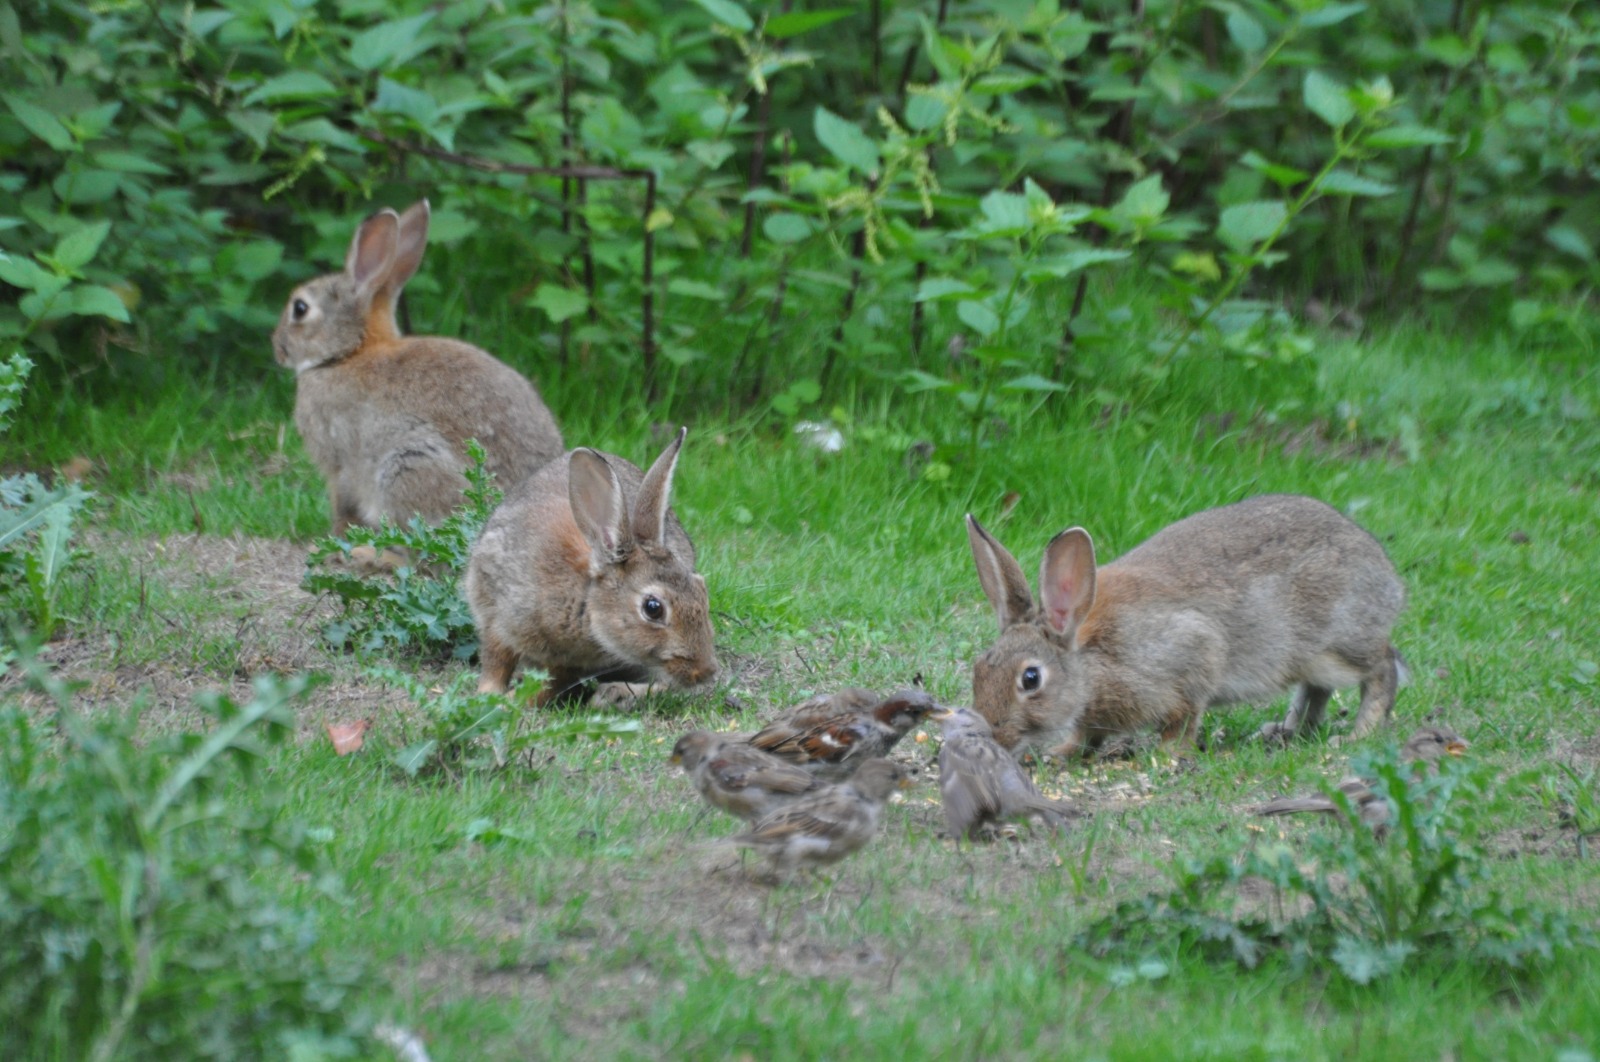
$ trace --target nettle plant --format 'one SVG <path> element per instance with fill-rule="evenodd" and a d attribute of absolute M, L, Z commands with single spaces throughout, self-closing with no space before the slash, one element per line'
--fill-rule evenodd
<path fill-rule="evenodd" d="M 1039 185 L 1026 180 L 1023 193 L 991 192 L 980 201 L 978 215 L 968 227 L 948 233 L 953 242 L 970 245 L 970 265 L 963 276 L 931 276 L 919 283 L 915 297 L 919 304 L 953 303 L 958 320 L 974 335 L 974 344 L 961 346 L 952 362 L 972 366 L 966 376 L 937 376 L 920 369 L 908 370 L 901 379 L 909 391 L 932 391 L 951 395 L 961 410 L 967 423 L 969 452 L 977 453 L 984 424 L 997 415 L 997 399 L 1002 393 L 1044 395 L 1065 390 L 1052 347 L 1032 342 L 1040 331 L 1031 320 L 1050 311 L 1039 307 L 1040 292 L 1081 271 L 1131 256 L 1131 250 L 1095 247 L 1076 235 L 1079 226 L 1096 212 L 1082 205 L 1058 206 Z"/>

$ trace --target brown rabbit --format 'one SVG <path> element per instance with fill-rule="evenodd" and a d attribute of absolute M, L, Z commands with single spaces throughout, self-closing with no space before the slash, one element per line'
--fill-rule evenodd
<path fill-rule="evenodd" d="M 466 439 L 476 438 L 487 452 L 486 467 L 508 489 L 562 453 L 564 446 L 555 421 L 531 384 L 516 371 L 475 346 L 443 337 L 401 337 L 395 324 L 394 305 L 403 286 L 417 270 L 426 244 L 430 208 L 424 199 L 399 216 L 387 208 L 364 221 L 351 243 L 343 272 L 314 279 L 293 291 L 272 337 L 276 360 L 297 372 L 295 422 L 309 453 L 327 480 L 335 536 L 353 524 L 374 527 L 385 519 L 402 524 L 415 515 L 436 524 L 458 505 L 465 487 Z"/>
<path fill-rule="evenodd" d="M 1374 538 L 1336 510 L 1309 497 L 1268 494 L 1193 515 L 1170 526 L 1097 571 L 1091 537 L 1081 528 L 1066 529 L 1049 542 L 1042 562 L 1037 605 L 1018 562 L 969 515 L 968 532 L 981 583 L 999 618 L 1000 639 L 974 663 L 975 706 L 993 725 L 997 741 L 1010 748 L 1028 745 L 1062 753 L 1099 744 L 1107 736 L 1159 725 L 1165 741 L 1196 740 L 1203 711 L 1210 706 L 1264 700 L 1296 687 L 1286 721 L 1266 724 L 1258 736 L 1279 741 L 1317 728 L 1333 689 L 1360 682 L 1363 697 L 1351 736 L 1366 736 L 1389 717 L 1404 667 L 1389 634 L 1404 601 L 1404 589 L 1386 553 Z"/>
<path fill-rule="evenodd" d="M 487 522 L 470 555 L 465 587 L 478 631 L 482 668 L 480 691 L 505 691 L 519 662 L 548 671 L 550 680 L 541 696 L 544 702 L 565 696 L 589 679 L 694 687 L 711 681 L 717 669 L 705 582 L 695 571 L 695 548 L 668 506 L 671 483 L 686 430 L 682 430 L 646 473 L 620 457 L 581 447 L 553 462 L 514 489 Z"/>

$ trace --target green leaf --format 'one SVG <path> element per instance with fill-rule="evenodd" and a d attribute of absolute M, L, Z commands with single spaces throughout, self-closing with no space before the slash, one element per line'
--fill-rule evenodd
<path fill-rule="evenodd" d="M 946 102 L 935 96 L 927 94 L 916 94 L 911 97 L 906 107 L 906 122 L 913 131 L 924 131 L 936 127 L 944 121 L 949 108 Z"/>
<path fill-rule="evenodd" d="M 686 278 L 674 277 L 667 283 L 667 291 L 670 293 L 713 302 L 720 302 L 726 300 L 727 294 L 724 289 L 706 282 Z"/>
<path fill-rule="evenodd" d="M 84 226 L 63 237 L 58 241 L 52 256 L 61 269 L 75 273 L 92 260 L 110 230 L 110 221 L 101 221 Z"/>
<path fill-rule="evenodd" d="M 556 740 L 573 740 L 581 738 L 597 739 L 633 735 L 641 732 L 642 726 L 640 719 L 632 717 L 601 715 L 594 715 L 575 719 L 564 720 L 535 729 L 526 737 L 528 742 L 546 742 Z"/>
<path fill-rule="evenodd" d="M 1281 188 L 1286 188 L 1307 180 L 1310 174 L 1305 171 L 1289 166 L 1273 162 L 1252 150 L 1240 157 L 1240 163 L 1247 167 L 1265 175 Z"/>
<path fill-rule="evenodd" d="M 1280 201 L 1257 201 L 1230 206 L 1221 212 L 1217 232 L 1219 239 L 1237 253 L 1246 253 L 1276 232 L 1287 216 L 1287 207 Z"/>
<path fill-rule="evenodd" d="M 66 151 L 75 147 L 75 141 L 67 127 L 52 113 L 29 101 L 7 93 L 3 98 L 7 106 L 20 123 L 31 133 L 43 141 L 54 150 Z"/>
<path fill-rule="evenodd" d="M 1341 936 L 1330 956 L 1345 975 L 1358 984 L 1364 985 L 1401 969 L 1407 958 L 1417 950 L 1410 942 L 1401 941 L 1385 944 L 1375 941 Z"/>
<path fill-rule="evenodd" d="M 1345 86 L 1314 69 L 1306 74 L 1303 90 L 1304 100 L 1308 108 L 1332 128 L 1339 129 L 1347 125 L 1355 116 L 1356 111 Z"/>
<path fill-rule="evenodd" d="M 1367 197 L 1379 197 L 1393 194 L 1396 190 L 1393 185 L 1367 178 L 1343 169 L 1335 169 L 1326 174 L 1317 190 L 1322 194 Z"/>
<path fill-rule="evenodd" d="M 282 129 L 282 135 L 287 139 L 305 142 L 320 143 L 358 154 L 364 153 L 366 149 L 361 139 L 339 127 L 326 118 L 315 118 L 307 121 L 290 124 Z"/>
<path fill-rule="evenodd" d="M 754 29 L 755 24 L 748 12 L 739 4 L 729 0 L 694 0 L 695 3 L 703 9 L 717 22 L 741 33 L 747 33 Z"/>
<path fill-rule="evenodd" d="M 275 241 L 263 239 L 229 245 L 224 252 L 228 257 L 226 272 L 253 283 L 274 274 L 282 259 L 283 246 Z"/>
<path fill-rule="evenodd" d="M 15 287 L 31 291 L 40 289 L 57 278 L 39 265 L 33 259 L 10 254 L 0 251 L 0 280 Z"/>
<path fill-rule="evenodd" d="M 1127 259 L 1132 253 L 1126 250 L 1103 248 L 1086 248 L 1030 263 L 1027 267 L 1028 279 L 1036 282 L 1044 277 L 1061 278 L 1093 265 Z"/>
<path fill-rule="evenodd" d="M 1463 272 L 1463 279 L 1468 286 L 1483 287 L 1499 287 L 1511 284 L 1521 279 L 1522 273 L 1515 265 L 1503 259 L 1495 258 L 1486 258 L 1470 264 Z"/>
<path fill-rule="evenodd" d="M 44 489 L 34 477 L 24 476 L 23 481 L 28 492 L 24 501 L 14 506 L 9 503 L 0 509 L 0 553 L 16 546 L 24 536 L 62 519 L 68 518 L 88 500 L 89 494 L 70 481 L 60 488 L 53 490 Z M 16 481 L 7 480 L 8 485 Z"/>
<path fill-rule="evenodd" d="M 963 300 L 957 304 L 957 316 L 979 335 L 986 338 L 992 335 L 999 329 L 1000 319 L 993 309 L 984 303 L 970 300 Z"/>
<path fill-rule="evenodd" d="M 74 287 L 69 293 L 71 297 L 71 313 L 81 316 L 99 316 L 126 323 L 130 320 L 126 305 L 118 295 L 110 289 L 100 285 L 89 285 Z"/>
<path fill-rule="evenodd" d="M 366 71 L 391 68 L 424 52 L 434 43 L 434 39 L 420 32 L 435 18 L 435 12 L 428 11 L 411 17 L 391 22 L 382 22 L 354 36 L 350 48 L 350 61 L 359 69 Z"/>
<path fill-rule="evenodd" d="M 275 103 L 293 100 L 314 99 L 337 95 L 338 89 L 326 78 L 311 71 L 292 71 L 266 80 L 246 95 L 242 101 L 243 105 L 248 107 L 258 103 Z"/>
<path fill-rule="evenodd" d="M 84 169 L 79 171 L 64 170 L 57 175 L 51 185 L 52 189 L 61 201 L 70 205 L 92 205 L 106 202 L 115 195 L 121 183 L 120 175 L 106 170 Z"/>
<path fill-rule="evenodd" d="M 425 91 L 400 84 L 386 77 L 380 77 L 376 95 L 369 108 L 374 112 L 397 114 L 407 118 L 424 130 L 431 130 L 438 117 L 438 105 L 432 95 Z"/>
<path fill-rule="evenodd" d="M 972 83 L 970 90 L 974 95 L 1013 95 L 1045 81 L 1043 76 L 1018 72 L 998 72 L 984 75 Z"/>
<path fill-rule="evenodd" d="M 1041 393 L 1056 392 L 1063 392 L 1069 389 L 1065 385 L 1037 374 L 1025 374 L 1004 382 L 1001 386 L 1003 390 Z"/>
<path fill-rule="evenodd" d="M 439 744 L 436 739 L 427 739 L 416 743 L 394 754 L 392 761 L 409 776 L 414 776 L 432 757 Z"/>
<path fill-rule="evenodd" d="M 1366 139 L 1367 146 L 1385 150 L 1424 146 L 1448 145 L 1455 143 L 1455 138 L 1448 133 L 1415 125 L 1397 125 L 1371 133 Z"/>
<path fill-rule="evenodd" d="M 1268 40 L 1266 32 L 1256 20 L 1242 10 L 1235 8 L 1226 16 L 1226 28 L 1231 39 L 1242 51 L 1252 54 L 1262 51 L 1266 47 Z"/>
<path fill-rule="evenodd" d="M 1300 25 L 1305 28 L 1321 28 L 1339 23 L 1365 11 L 1368 5 L 1364 3 L 1331 3 L 1303 14 L 1300 19 Z"/>
<path fill-rule="evenodd" d="M 1163 188 L 1160 174 L 1156 172 L 1131 185 L 1116 208 L 1117 213 L 1135 223 L 1153 223 L 1161 218 L 1170 204 L 1170 195 Z"/>
<path fill-rule="evenodd" d="M 139 154 L 121 151 L 94 151 L 91 160 L 95 165 L 104 169 L 122 173 L 130 173 L 155 176 L 166 175 L 172 172 L 167 166 Z"/>
<path fill-rule="evenodd" d="M 969 283 L 953 278 L 932 277 L 924 279 L 919 286 L 914 300 L 920 302 L 945 300 L 957 296 L 964 296 L 976 293 L 976 289 Z"/>
<path fill-rule="evenodd" d="M 994 190 L 985 195 L 979 203 L 984 221 L 982 231 L 989 234 L 1007 233 L 1018 234 L 1025 232 L 1030 228 L 1030 216 L 1028 198 L 1023 194 Z"/>
<path fill-rule="evenodd" d="M 778 244 L 791 244 L 805 240 L 813 234 L 814 226 L 811 220 L 803 216 L 791 213 L 782 212 L 772 214 L 765 218 L 763 224 L 763 231 L 767 238 Z"/>
<path fill-rule="evenodd" d="M 554 323 L 560 323 L 586 311 L 590 307 L 587 295 L 582 291 L 557 285 L 545 283 L 538 286 L 532 300 L 532 304 L 546 313 Z"/>
<path fill-rule="evenodd" d="M 908 393 L 912 394 L 930 391 L 947 391 L 955 388 L 956 384 L 949 380 L 933 375 L 921 370 L 914 369 L 905 371 L 900 377 L 902 388 Z"/>
<path fill-rule="evenodd" d="M 855 13 L 851 8 L 829 8 L 812 11 L 783 13 L 772 17 L 765 23 L 764 34 L 768 39 L 787 39 L 830 24 Z"/>
<path fill-rule="evenodd" d="M 264 148 L 277 122 L 277 115 L 269 110 L 242 110 L 229 112 L 226 117 L 229 124 L 242 133 L 259 149 Z"/>
<path fill-rule="evenodd" d="M 814 131 L 820 143 L 836 158 L 867 176 L 877 175 L 879 164 L 879 148 L 859 127 L 819 105 L 814 113 Z"/>
<path fill-rule="evenodd" d="M 1544 233 L 1544 240 L 1554 248 L 1588 263 L 1595 261 L 1595 252 L 1588 239 L 1572 225 L 1559 224 L 1548 227 Z"/>

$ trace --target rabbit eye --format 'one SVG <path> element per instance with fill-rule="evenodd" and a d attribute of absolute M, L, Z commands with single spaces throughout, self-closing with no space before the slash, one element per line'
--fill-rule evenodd
<path fill-rule="evenodd" d="M 646 618 L 653 622 L 659 622 L 663 619 L 666 610 L 665 605 L 656 597 L 652 595 L 645 597 L 641 605 L 641 611 Z"/>
<path fill-rule="evenodd" d="M 303 320 L 309 311 L 309 304 L 303 299 L 297 298 L 292 301 L 291 308 L 292 317 L 296 321 Z"/>
<path fill-rule="evenodd" d="M 1039 689 L 1042 681 L 1042 674 L 1040 668 L 1031 665 L 1024 668 L 1019 677 L 1020 688 L 1025 692 L 1031 692 Z"/>

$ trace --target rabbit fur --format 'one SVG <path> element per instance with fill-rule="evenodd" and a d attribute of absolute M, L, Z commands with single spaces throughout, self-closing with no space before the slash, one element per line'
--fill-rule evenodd
<path fill-rule="evenodd" d="M 343 272 L 322 276 L 298 287 L 289 298 L 272 337 L 276 360 L 296 373 L 295 424 L 328 486 L 335 536 L 353 524 L 374 527 L 384 520 L 402 524 L 415 515 L 436 524 L 460 503 L 465 486 L 466 440 L 476 438 L 486 451 L 486 467 L 503 487 L 513 486 L 564 451 L 560 430 L 534 387 L 520 373 L 473 345 L 445 337 L 402 337 L 395 323 L 395 304 L 402 288 L 418 268 L 426 243 L 430 207 L 423 199 L 400 215 L 386 208 L 363 222 L 351 242 Z"/>
<path fill-rule="evenodd" d="M 464 584 L 480 641 L 481 691 L 505 691 L 519 662 L 545 670 L 551 676 L 541 697 L 546 701 L 566 696 L 590 679 L 689 688 L 711 682 L 717 670 L 705 582 L 695 570 L 694 546 L 668 505 L 672 479 L 686 431 L 682 430 L 646 473 L 618 456 L 581 447 L 556 460 L 514 489 L 489 519 L 471 552 Z"/>
<path fill-rule="evenodd" d="M 1041 565 L 1039 598 L 1036 602 L 1017 561 L 969 514 L 968 535 L 982 586 L 998 617 L 1001 636 L 973 665 L 975 706 L 993 726 L 997 741 L 1014 750 L 1026 745 L 1063 754 L 1096 745 L 1111 735 L 1159 726 L 1164 742 L 1196 741 L 1203 711 L 1214 705 L 1268 700 L 1294 687 L 1287 719 L 1264 726 L 1259 736 L 1273 741 L 1306 734 L 1318 726 L 1333 690 L 1360 682 L 1362 699 L 1350 736 L 1365 736 L 1389 718 L 1404 665 L 1389 636 L 1405 598 L 1404 587 L 1383 548 L 1371 535 L 1324 502 L 1297 495 L 1264 495 L 1192 515 L 1164 529 L 1119 559 L 1096 569 L 1092 539 L 1082 528 L 1068 528 L 1050 540 Z"/>

